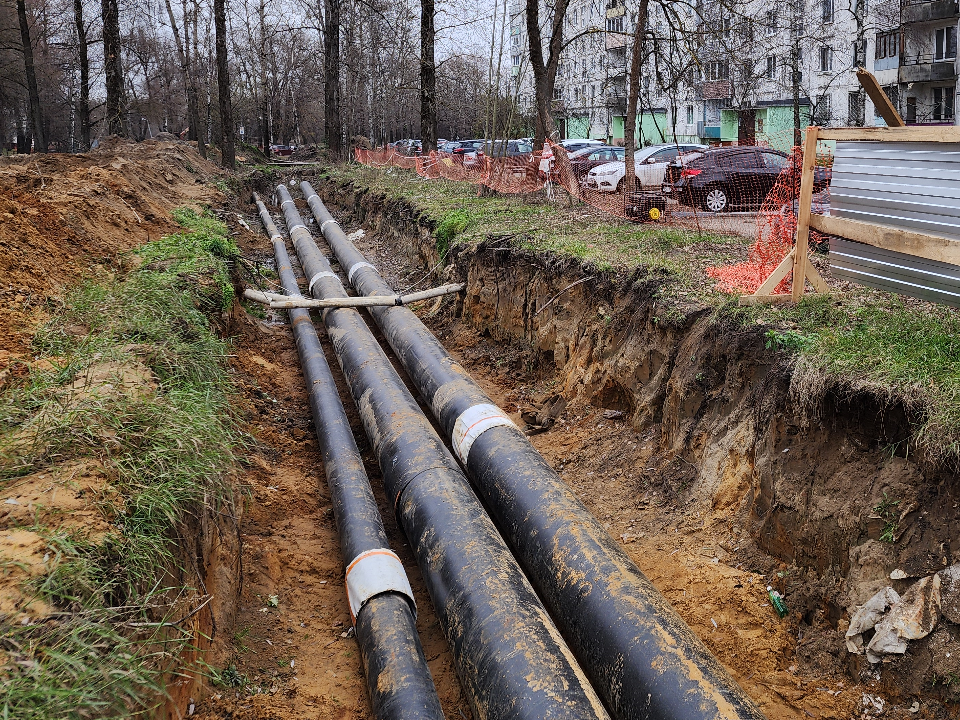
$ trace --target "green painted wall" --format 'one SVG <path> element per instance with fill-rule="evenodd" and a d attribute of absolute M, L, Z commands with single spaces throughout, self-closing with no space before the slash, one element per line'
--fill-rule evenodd
<path fill-rule="evenodd" d="M 758 144 L 763 144 L 785 152 L 791 149 L 793 142 L 793 109 L 791 104 L 784 106 L 772 106 L 756 109 L 756 140 Z M 739 124 L 737 112 L 731 109 L 723 109 L 721 113 L 721 142 L 737 142 L 739 133 Z M 809 124 L 810 118 L 809 107 L 801 105 L 801 127 L 805 127 Z"/>
<path fill-rule="evenodd" d="M 625 126 L 625 116 L 613 116 L 612 121 L 612 135 L 611 140 L 615 142 L 619 140 L 621 144 L 625 136 L 624 130 Z"/>
<path fill-rule="evenodd" d="M 638 133 L 637 140 L 638 147 L 664 142 L 664 135 L 668 134 L 668 130 L 666 120 L 666 113 L 660 112 L 655 113 L 645 112 L 638 118 Z"/>
<path fill-rule="evenodd" d="M 722 109 L 720 114 L 721 116 L 721 136 L 720 138 L 722 142 L 735 142 L 738 138 L 738 116 L 736 111 L 731 109 Z"/>
<path fill-rule="evenodd" d="M 772 148 L 786 152 L 790 150 L 793 144 L 793 134 L 794 126 L 792 105 L 767 107 L 763 133 L 757 133 L 757 141 L 763 140 Z M 810 106 L 800 106 L 801 127 L 805 128 L 810 122 Z"/>
<path fill-rule="evenodd" d="M 589 138 L 590 124 L 589 116 L 584 117 L 571 117 L 567 119 L 566 130 L 566 134 L 568 138 Z"/>

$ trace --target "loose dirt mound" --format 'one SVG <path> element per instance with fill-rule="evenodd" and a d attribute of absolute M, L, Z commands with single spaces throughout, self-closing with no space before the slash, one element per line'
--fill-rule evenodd
<path fill-rule="evenodd" d="M 119 262 L 119 254 L 173 229 L 168 212 L 177 206 L 217 201 L 221 194 L 210 184 L 219 170 L 199 156 L 192 147 L 176 142 L 137 142 L 114 141 L 97 151 L 76 155 L 39 155 L 0 159 L 0 372 L 27 348 L 28 328 L 38 320 L 44 299 L 95 265 L 111 266 Z"/>

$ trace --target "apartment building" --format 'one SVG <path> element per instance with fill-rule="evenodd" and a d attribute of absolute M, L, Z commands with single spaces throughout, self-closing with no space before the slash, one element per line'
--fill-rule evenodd
<path fill-rule="evenodd" d="M 880 0 L 871 5 L 865 0 L 792 0 L 776 5 L 760 0 L 712 3 L 701 0 L 699 4 L 650 3 L 646 52 L 641 74 L 637 134 L 639 144 L 659 142 L 760 143 L 787 149 L 794 141 L 795 116 L 802 128 L 812 122 L 825 126 L 883 124 L 856 79 L 855 68 L 863 66 L 875 74 L 908 123 L 953 123 L 955 118 L 958 0 Z M 636 18 L 636 0 L 572 0 L 564 27 L 566 45 L 557 79 L 553 112 L 564 137 L 588 137 L 623 143 L 630 55 Z M 533 107 L 532 86 L 526 64 L 526 38 L 523 4 L 516 5 L 511 17 L 511 40 L 515 54 L 513 83 L 522 106 Z"/>

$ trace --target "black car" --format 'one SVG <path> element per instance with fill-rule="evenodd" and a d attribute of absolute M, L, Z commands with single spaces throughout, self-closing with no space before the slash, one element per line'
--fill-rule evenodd
<path fill-rule="evenodd" d="M 782 172 L 795 172 L 794 161 L 785 153 L 767 148 L 737 146 L 710 149 L 695 157 L 688 157 L 682 164 L 675 162 L 667 167 L 662 191 L 683 204 L 694 205 L 708 212 L 723 212 L 734 206 L 758 205 L 764 200 L 777 181 Z M 819 192 L 829 183 L 830 175 L 826 168 L 816 167 L 814 177 L 814 191 Z"/>

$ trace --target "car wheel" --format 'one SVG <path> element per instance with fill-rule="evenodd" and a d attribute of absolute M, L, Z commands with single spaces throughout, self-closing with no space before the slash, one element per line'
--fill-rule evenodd
<path fill-rule="evenodd" d="M 727 209 L 729 202 L 726 191 L 722 187 L 716 186 L 710 188 L 704 193 L 701 205 L 703 209 L 709 212 L 716 213 L 722 212 Z"/>

